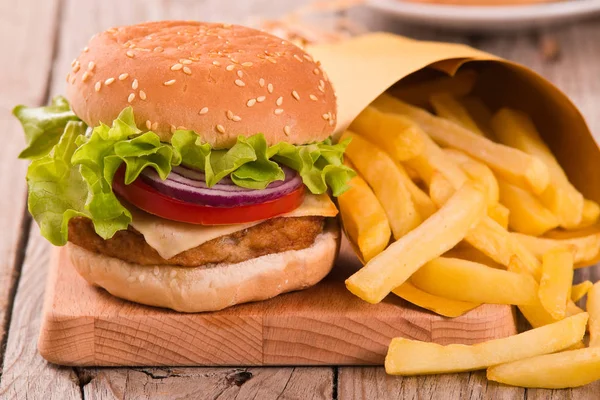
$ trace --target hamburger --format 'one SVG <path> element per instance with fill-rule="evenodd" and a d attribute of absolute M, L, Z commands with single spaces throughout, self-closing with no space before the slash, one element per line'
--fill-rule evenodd
<path fill-rule="evenodd" d="M 331 270 L 337 251 L 340 233 L 335 218 L 337 210 L 329 195 L 337 196 L 345 191 L 354 172 L 342 163 L 346 143 L 333 144 L 330 138 L 335 128 L 336 108 L 334 91 L 319 63 L 303 50 L 283 39 L 243 26 L 185 21 L 163 21 L 113 28 L 92 37 L 67 73 L 67 98 L 56 97 L 49 106 L 37 108 L 17 106 L 13 112 L 23 125 L 27 144 L 20 157 L 32 160 L 27 173 L 29 210 L 45 238 L 58 247 L 66 245 L 72 265 L 87 282 L 129 301 L 187 312 L 219 310 L 240 303 L 261 300 L 316 284 Z"/>

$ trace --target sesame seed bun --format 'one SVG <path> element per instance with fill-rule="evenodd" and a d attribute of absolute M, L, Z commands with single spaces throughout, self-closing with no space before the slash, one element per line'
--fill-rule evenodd
<path fill-rule="evenodd" d="M 323 140 L 333 133 L 336 117 L 335 96 L 331 85 L 319 64 L 300 48 L 278 37 L 243 26 L 185 21 L 160 21 L 110 29 L 93 37 L 80 55 L 72 64 L 72 69 L 67 77 L 68 85 L 67 93 L 74 112 L 90 126 L 96 126 L 101 122 L 109 125 L 125 107 L 132 106 L 139 129 L 155 131 L 165 141 L 169 141 L 175 128 L 194 130 L 206 142 L 217 148 L 232 147 L 238 135 L 248 136 L 262 131 L 270 145 L 283 141 L 295 144 L 303 144 Z"/>

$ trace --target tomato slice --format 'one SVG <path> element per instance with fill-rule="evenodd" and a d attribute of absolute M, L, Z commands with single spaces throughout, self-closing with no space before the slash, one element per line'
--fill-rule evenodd
<path fill-rule="evenodd" d="M 294 191 L 277 199 L 262 203 L 235 207 L 213 207 L 190 203 L 169 197 L 159 192 L 139 179 L 128 185 L 124 184 L 124 173 L 121 167 L 115 175 L 113 183 L 113 190 L 120 196 L 135 206 L 149 213 L 165 219 L 193 224 L 212 225 L 238 224 L 263 220 L 281 215 L 294 210 L 302 204 L 304 197 L 304 185 Z"/>

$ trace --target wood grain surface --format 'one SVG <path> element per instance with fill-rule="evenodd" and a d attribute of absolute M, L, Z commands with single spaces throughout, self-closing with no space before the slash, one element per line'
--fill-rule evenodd
<path fill-rule="evenodd" d="M 35 351 L 47 257 L 40 249 L 44 246 L 35 226 L 29 243 L 27 239 L 28 221 L 23 219 L 25 163 L 15 162 L 15 156 L 23 145 L 22 134 L 18 125 L 9 115 L 9 111 L 16 103 L 41 104 L 47 100 L 46 87 L 51 87 L 51 93 L 61 93 L 68 65 L 90 35 L 109 26 L 148 19 L 183 18 L 237 22 L 256 21 L 258 16 L 276 17 L 301 5 L 307 0 L 272 1 L 268 0 L 142 0 L 130 1 L 100 0 L 18 0 L 0 0 L 0 51 L 4 58 L 1 65 L 0 128 L 8 139 L 0 147 L 0 183 L 3 193 L 0 208 L 0 316 L 5 321 L 0 329 L 10 326 L 10 339 L 0 351 L 0 361 L 4 354 L 11 354 L 9 363 L 5 361 L 0 377 L 0 398 L 56 399 L 89 398 L 116 399 L 159 398 L 242 399 L 246 398 L 331 399 L 401 399 L 524 399 L 596 399 L 600 390 L 598 383 L 574 390 L 530 390 L 511 388 L 486 381 L 482 372 L 446 375 L 438 377 L 388 377 L 380 367 L 300 368 L 257 368 L 243 369 L 221 368 L 57 368 L 45 362 Z M 569 95 L 585 116 L 597 140 L 600 136 L 600 52 L 596 49 L 600 39 L 600 20 L 596 19 L 555 28 L 512 35 L 486 37 L 398 24 L 394 19 L 364 8 L 358 8 L 345 14 L 372 30 L 389 30 L 419 39 L 440 40 L 465 43 L 527 65 L 549 79 Z M 600 279 L 600 267 L 577 270 L 575 280 Z M 539 47 L 543 41 L 558 50 L 558 57 L 550 56 Z M 47 80 L 53 63 L 57 78 Z M 26 246 L 37 250 L 28 249 L 24 265 L 22 258 Z M 51 56 L 57 49 L 59 57 L 54 61 Z M 54 35 L 58 30 L 59 36 L 55 44 Z"/>
<path fill-rule="evenodd" d="M 516 334 L 514 307 L 498 305 L 483 305 L 458 318 L 445 318 L 415 306 L 395 296 L 390 296 L 377 305 L 370 305 L 350 293 L 343 283 L 360 265 L 346 245 L 334 270 L 324 281 L 307 290 L 282 295 L 267 301 L 246 304 L 211 313 L 188 314 L 136 304 L 118 299 L 101 289 L 89 286 L 71 265 L 65 248 L 55 249 L 50 262 L 50 269 L 38 348 L 45 359 L 58 364 L 82 366 L 121 366 L 154 365 L 186 366 L 199 365 L 215 366 L 230 365 L 248 366 L 267 365 L 382 365 L 391 338 L 404 337 L 443 344 L 452 343 L 469 344 Z"/>

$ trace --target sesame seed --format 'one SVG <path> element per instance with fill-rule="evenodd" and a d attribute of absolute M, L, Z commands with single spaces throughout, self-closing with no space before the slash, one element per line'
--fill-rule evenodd
<path fill-rule="evenodd" d="M 265 80 L 262 78 L 260 78 L 259 81 L 259 85 L 260 87 L 264 87 L 265 83 Z"/>
<path fill-rule="evenodd" d="M 143 274 L 139 275 L 138 279 L 141 283 L 144 282 L 145 278 L 145 276 L 146 275 Z"/>
<path fill-rule="evenodd" d="M 235 67 L 235 65 L 231 64 L 227 66 L 226 69 L 228 71 L 232 71 Z"/>
<path fill-rule="evenodd" d="M 326 83 L 322 80 L 319 80 L 319 86 L 324 88 L 325 84 Z"/>
<path fill-rule="evenodd" d="M 154 268 L 154 275 L 158 276 L 160 271 L 159 272 L 159 268 L 160 267 L 156 266 Z"/>
<path fill-rule="evenodd" d="M 132 94 L 129 94 L 128 98 L 127 102 L 128 100 L 128 103 L 131 103 L 135 98 L 135 93 L 130 93 Z"/>
<path fill-rule="evenodd" d="M 220 65 L 219 61 L 216 61 L 216 60 L 211 63 L 216 66 L 220 66 Z"/>
<path fill-rule="evenodd" d="M 243 76 L 243 72 L 242 70 L 238 70 L 237 72 L 237 76 L 240 78 L 244 77 Z"/>
<path fill-rule="evenodd" d="M 122 81 L 128 78 L 129 74 L 127 73 L 123 73 L 119 75 L 118 79 Z"/>
<path fill-rule="evenodd" d="M 67 73 L 66 77 L 66 81 L 68 84 L 70 77 L 70 73 Z"/>
<path fill-rule="evenodd" d="M 142 90 L 139 91 L 139 96 L 141 100 L 146 100 L 147 97 L 145 92 Z"/>
<path fill-rule="evenodd" d="M 274 114 L 276 115 L 280 115 L 282 114 L 284 110 L 280 108 L 278 108 L 274 110 Z"/>
<path fill-rule="evenodd" d="M 165 86 L 169 86 L 174 84 L 177 81 L 174 79 L 167 81 L 163 83 Z"/>
<path fill-rule="evenodd" d="M 266 96 L 260 96 L 256 98 L 256 101 L 260 103 L 264 102 L 266 100 Z"/>
<path fill-rule="evenodd" d="M 281 106 L 283 102 L 283 98 L 281 95 L 276 101 L 276 105 L 279 106 Z"/>
<path fill-rule="evenodd" d="M 170 277 L 173 278 L 177 275 L 177 271 L 176 270 L 172 270 L 170 273 Z"/>
<path fill-rule="evenodd" d="M 273 58 L 267 58 L 268 61 L 274 64 L 276 64 L 276 60 Z"/>
<path fill-rule="evenodd" d="M 152 130 L 157 130 L 158 126 L 158 122 L 154 122 L 152 125 Z"/>
<path fill-rule="evenodd" d="M 176 129 L 179 130 L 186 130 L 188 129 L 184 126 L 177 126 Z"/>
<path fill-rule="evenodd" d="M 82 77 L 82 81 L 84 82 L 91 76 L 89 72 L 90 71 L 86 71 L 86 73 L 85 71 Z"/>
<path fill-rule="evenodd" d="M 242 66 L 247 67 L 249 67 L 253 65 L 253 63 L 251 62 L 246 62 L 242 63 Z"/>
<path fill-rule="evenodd" d="M 132 83 L 132 89 L 136 90 L 137 89 L 138 89 L 139 84 L 137 79 L 134 79 Z"/>
<path fill-rule="evenodd" d="M 75 82 L 76 78 L 77 77 L 73 76 L 70 78 L 70 83 L 73 84 Z"/>
<path fill-rule="evenodd" d="M 320 91 L 324 93 L 325 91 L 324 87 L 319 86 L 318 88 L 319 90 Z"/>
<path fill-rule="evenodd" d="M 188 75 L 191 75 L 192 72 L 190 68 L 186 66 L 183 67 L 183 72 Z"/>
<path fill-rule="evenodd" d="M 104 83 L 107 86 L 111 84 L 115 81 L 115 78 L 111 78 L 113 77 L 106 79 Z"/>
<path fill-rule="evenodd" d="M 313 60 L 311 56 L 307 54 L 304 54 L 303 56 L 307 61 L 311 61 L 312 62 Z"/>
<path fill-rule="evenodd" d="M 208 111 L 209 110 L 208 107 L 203 107 L 199 112 L 200 115 L 206 114 Z"/>
<path fill-rule="evenodd" d="M 164 51 L 163 47 L 159 46 L 158 46 L 154 48 L 154 52 L 162 52 Z"/>
<path fill-rule="evenodd" d="M 284 126 L 283 130 L 285 135 L 288 136 L 289 136 L 291 132 L 291 128 L 290 127 L 286 125 L 287 126 Z"/>
<path fill-rule="evenodd" d="M 230 57 L 230 60 L 235 64 L 239 64 L 239 60 L 238 62 L 237 58 L 233 57 Z"/>
<path fill-rule="evenodd" d="M 231 27 L 233 25 L 229 23 L 225 23 L 221 26 L 226 29 Z"/>
<path fill-rule="evenodd" d="M 329 120 L 329 125 L 332 126 L 334 125 L 334 120 L 332 119 Z"/>
<path fill-rule="evenodd" d="M 237 78 L 234 82 L 236 85 L 241 87 L 245 86 L 245 84 L 242 80 L 238 79 Z"/>
<path fill-rule="evenodd" d="M 88 70 L 93 71 L 95 68 L 95 63 L 92 61 L 91 60 L 88 64 Z"/>
<path fill-rule="evenodd" d="M 77 59 L 73 59 L 73 61 L 71 63 L 71 67 L 73 67 L 78 63 Z"/>
<path fill-rule="evenodd" d="M 232 119 L 234 115 L 232 111 L 231 110 L 227 110 L 226 115 L 228 119 Z"/>
<path fill-rule="evenodd" d="M 192 64 L 192 61 L 188 59 L 185 59 L 181 60 L 181 63 L 185 65 L 189 65 Z"/>
<path fill-rule="evenodd" d="M 134 53 L 130 50 L 129 49 L 126 53 L 127 57 L 132 58 L 134 57 Z"/>
<path fill-rule="evenodd" d="M 315 75 L 319 75 L 320 73 L 320 72 L 319 68 L 315 68 L 313 71 L 313 72 Z"/>
<path fill-rule="evenodd" d="M 174 125 L 170 125 L 170 132 L 173 133 L 176 131 L 176 127 Z"/>
<path fill-rule="evenodd" d="M 98 83 L 97 81 L 94 87 L 96 92 L 99 92 L 101 88 L 102 82 L 98 81 Z"/>
<path fill-rule="evenodd" d="M 73 66 L 72 71 L 72 72 L 77 73 L 79 71 L 80 67 L 79 63 L 77 63 Z"/>
<path fill-rule="evenodd" d="M 85 46 L 87 47 L 84 47 L 83 52 L 88 52 L 89 51 L 89 47 Z"/>
<path fill-rule="evenodd" d="M 237 122 L 241 121 L 241 117 L 236 115 L 234 115 L 231 119 L 236 122 Z"/>
<path fill-rule="evenodd" d="M 178 63 L 171 66 L 170 70 L 171 69 L 173 71 L 177 71 L 182 69 L 183 67 L 184 66 L 180 63 Z"/>
<path fill-rule="evenodd" d="M 294 54 L 293 57 L 300 62 L 303 62 L 302 58 L 300 57 L 296 54 Z"/>
<path fill-rule="evenodd" d="M 296 100 L 300 100 L 300 97 L 298 93 L 294 90 L 292 91 L 292 95 Z"/>
<path fill-rule="evenodd" d="M 330 117 L 328 113 L 327 114 L 323 114 L 322 117 L 324 120 L 329 120 Z"/>
<path fill-rule="evenodd" d="M 318 100 L 317 96 L 316 96 L 312 94 L 310 94 L 309 97 L 311 100 L 316 101 Z"/>
<path fill-rule="evenodd" d="M 216 126 L 216 130 L 220 133 L 225 133 L 225 129 L 222 125 L 218 124 Z"/>
<path fill-rule="evenodd" d="M 269 83 L 267 87 L 269 93 L 273 93 L 274 87 L 273 89 L 273 84 Z"/>
<path fill-rule="evenodd" d="M 152 126 L 152 124 L 150 120 L 146 120 L 146 126 L 148 130 L 150 130 Z"/>

